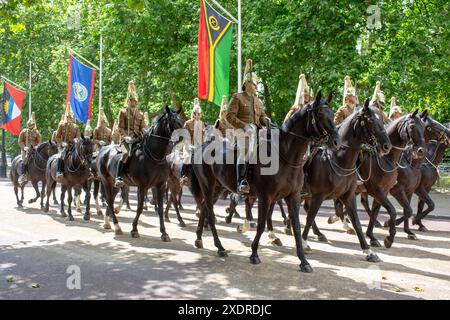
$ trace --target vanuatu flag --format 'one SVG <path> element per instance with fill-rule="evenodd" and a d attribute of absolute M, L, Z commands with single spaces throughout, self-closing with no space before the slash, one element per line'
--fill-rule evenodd
<path fill-rule="evenodd" d="M 71 54 L 69 62 L 69 75 L 68 88 L 66 100 L 66 106 L 70 103 L 76 119 L 81 122 L 86 123 L 91 117 L 91 109 L 94 92 L 94 87 L 96 70 L 89 67 L 79 61 Z"/>
<path fill-rule="evenodd" d="M 218 13 L 209 3 L 204 0 L 200 0 L 199 40 L 198 41 L 198 97 L 209 101 L 219 106 L 221 105 L 222 97 L 225 94 L 229 99 L 230 58 L 232 37 L 233 23 Z"/>
<path fill-rule="evenodd" d="M 21 130 L 21 115 L 22 107 L 25 96 L 25 92 L 14 87 L 5 81 L 1 106 L 0 117 L 0 128 L 8 131 L 15 135 L 19 135 Z"/>

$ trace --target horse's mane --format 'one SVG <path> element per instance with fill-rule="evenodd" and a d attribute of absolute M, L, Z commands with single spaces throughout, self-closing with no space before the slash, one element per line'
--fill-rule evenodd
<path fill-rule="evenodd" d="M 296 110 L 287 121 L 282 124 L 281 129 L 287 131 L 291 131 L 293 126 L 304 113 L 314 102 L 314 100 L 306 105 Z"/>

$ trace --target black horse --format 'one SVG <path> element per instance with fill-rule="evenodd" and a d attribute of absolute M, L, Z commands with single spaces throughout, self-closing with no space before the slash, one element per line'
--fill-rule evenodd
<path fill-rule="evenodd" d="M 169 167 L 166 157 L 170 144 L 171 136 L 174 131 L 183 127 L 183 123 L 178 112 L 173 111 L 166 107 L 165 111 L 157 120 L 156 124 L 150 129 L 145 132 L 143 140 L 134 150 L 130 158 L 124 167 L 124 174 L 123 176 L 125 184 L 129 186 L 137 186 L 138 190 L 138 204 L 135 218 L 133 221 L 131 235 L 133 237 L 140 237 L 137 228 L 139 217 L 143 210 L 143 206 L 145 197 L 149 188 L 154 188 L 160 222 L 161 239 L 164 241 L 170 241 L 170 237 L 166 232 L 164 224 L 163 207 L 163 202 L 164 188 L 169 172 Z M 100 149 L 97 159 L 97 172 L 105 191 L 105 196 L 107 204 L 107 210 L 105 216 L 104 229 L 110 229 L 109 217 L 112 216 L 116 235 L 122 234 L 114 209 L 114 199 L 120 188 L 115 188 L 115 175 L 121 155 L 117 146 L 111 145 Z"/>
<path fill-rule="evenodd" d="M 40 144 L 33 149 L 30 158 L 28 173 L 28 179 L 32 184 L 36 193 L 36 197 L 29 200 L 29 203 L 34 203 L 41 196 L 41 208 L 43 208 L 43 203 L 46 181 L 45 173 L 46 169 L 47 161 L 50 157 L 58 152 L 57 144 L 50 140 Z M 16 196 L 18 207 L 22 207 L 24 196 L 23 190 L 26 183 L 20 185 L 18 181 L 21 173 L 22 163 L 21 154 L 12 161 L 10 173 L 10 177 L 14 187 L 14 191 Z M 18 192 L 19 186 L 21 189 L 21 199 L 19 199 Z M 38 184 L 40 181 L 42 185 L 40 193 Z"/>
<path fill-rule="evenodd" d="M 269 152 L 278 153 L 280 161 L 278 170 L 274 175 L 261 174 L 261 171 L 268 167 L 258 160 L 256 164 L 251 164 L 248 176 L 251 191 L 249 196 L 258 197 L 258 214 L 257 233 L 252 244 L 252 253 L 250 257 L 250 262 L 255 265 L 261 262 L 257 252 L 260 238 L 264 231 L 268 215 L 272 212 L 274 204 L 280 199 L 286 200 L 292 221 L 298 257 L 301 261 L 300 270 L 304 272 L 313 272 L 304 254 L 301 241 L 299 213 L 300 193 L 303 183 L 303 158 L 311 139 L 328 139 L 331 134 L 334 146 L 338 147 L 339 143 L 333 120 L 333 112 L 329 105 L 332 95 L 326 100 L 322 99 L 320 90 L 314 101 L 295 112 L 289 120 L 279 129 L 279 143 L 268 143 Z M 203 248 L 202 239 L 203 226 L 207 216 L 219 257 L 228 255 L 221 243 L 216 230 L 213 207 L 224 187 L 233 192 L 237 190 L 236 171 L 236 153 L 234 147 L 229 142 L 223 141 L 224 147 L 218 149 L 217 153 L 224 163 L 206 163 L 201 152 L 194 152 L 193 174 L 191 175 L 192 191 L 197 203 L 201 208 L 201 214 L 197 230 L 197 239 L 195 243 L 197 248 Z M 212 142 L 202 144 L 202 150 L 208 150 Z M 234 164 L 227 164 L 226 159 L 234 159 Z"/>
<path fill-rule="evenodd" d="M 65 162 L 63 170 L 63 177 L 59 178 L 56 178 L 57 165 L 57 160 L 60 156 L 59 154 L 55 154 L 48 160 L 46 172 L 47 190 L 47 199 L 44 211 L 49 212 L 49 198 L 51 193 L 56 186 L 57 181 L 61 183 L 61 197 L 60 212 L 62 217 L 66 217 L 64 209 L 64 200 L 66 189 L 68 192 L 68 214 L 70 222 L 74 220 L 71 207 L 73 198 L 71 189 L 78 185 L 81 185 L 87 195 L 88 199 L 84 216 L 84 220 L 89 220 L 90 216 L 89 212 L 90 208 L 89 202 L 90 196 L 90 183 L 89 179 L 90 169 L 90 165 L 93 147 L 91 138 L 81 135 L 81 138 L 75 140 Z"/>

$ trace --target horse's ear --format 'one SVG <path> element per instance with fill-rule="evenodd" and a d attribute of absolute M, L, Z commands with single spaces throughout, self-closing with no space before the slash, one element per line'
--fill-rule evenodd
<path fill-rule="evenodd" d="M 91 134 L 90 139 L 92 142 L 93 138 L 93 134 Z"/>
<path fill-rule="evenodd" d="M 49 138 L 48 142 L 51 146 L 52 143 L 52 140 L 50 139 Z"/>
<path fill-rule="evenodd" d="M 322 95 L 321 90 L 319 90 L 315 98 L 315 99 L 313 107 L 315 107 L 319 105 L 322 98 Z"/>
<path fill-rule="evenodd" d="M 82 132 L 81 134 L 81 139 L 84 140 L 85 140 L 84 134 Z"/>
<path fill-rule="evenodd" d="M 220 125 L 220 121 L 218 118 L 215 123 L 215 126 L 213 126 L 217 129 L 219 129 Z"/>
<path fill-rule="evenodd" d="M 368 97 L 365 101 L 364 105 L 364 109 L 367 110 L 369 109 L 370 100 Z"/>
<path fill-rule="evenodd" d="M 165 108 L 165 112 L 169 114 L 170 114 L 171 110 L 170 112 L 170 109 L 168 105 L 166 105 Z"/>
<path fill-rule="evenodd" d="M 329 105 L 330 104 L 332 100 L 333 96 L 333 94 L 331 91 L 326 100 L 326 101 Z"/>
<path fill-rule="evenodd" d="M 424 120 L 426 120 L 426 119 L 428 116 L 428 110 L 426 109 L 420 114 L 420 118 Z"/>
<path fill-rule="evenodd" d="M 411 117 L 414 118 L 418 113 L 418 109 L 417 109 L 412 113 Z"/>
<path fill-rule="evenodd" d="M 180 115 L 182 112 L 182 107 L 181 107 L 175 112 Z"/>

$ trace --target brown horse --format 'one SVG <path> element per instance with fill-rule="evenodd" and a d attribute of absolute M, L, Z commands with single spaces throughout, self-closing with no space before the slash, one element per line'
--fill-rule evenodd
<path fill-rule="evenodd" d="M 82 187 L 86 193 L 88 199 L 84 216 L 84 220 L 90 220 L 90 213 L 89 215 L 90 206 L 89 202 L 90 196 L 90 184 L 89 177 L 91 160 L 93 147 L 91 138 L 81 135 L 81 138 L 75 140 L 64 164 L 63 173 L 63 177 L 56 179 L 57 161 L 60 156 L 59 154 L 55 154 L 48 160 L 46 172 L 47 190 L 47 199 L 44 212 L 49 212 L 49 198 L 52 191 L 55 187 L 57 182 L 61 183 L 60 213 L 63 218 L 67 216 L 64 210 L 64 200 L 66 189 L 68 192 L 68 214 L 70 222 L 74 220 L 71 207 L 73 198 L 71 189 L 78 185 L 82 186 Z"/>
<path fill-rule="evenodd" d="M 279 154 L 280 163 L 278 171 L 272 175 L 260 174 L 267 165 L 262 164 L 259 158 L 256 164 L 250 164 L 248 179 L 250 186 L 250 196 L 258 197 L 258 215 L 257 232 L 252 245 L 251 264 L 257 264 L 261 262 L 257 252 L 260 238 L 264 230 L 268 216 L 277 200 L 282 199 L 286 200 L 293 226 L 298 258 L 301 260 L 300 270 L 304 272 L 312 272 L 312 268 L 306 259 L 303 251 L 300 231 L 299 208 L 299 197 L 303 182 L 303 158 L 311 139 L 330 139 L 334 146 L 338 148 L 339 142 L 333 120 L 333 112 L 329 105 L 332 95 L 326 100 L 322 99 L 320 90 L 314 101 L 295 112 L 289 120 L 279 130 L 279 144 L 269 143 L 270 152 Z M 236 173 L 237 156 L 234 147 L 228 141 L 214 145 L 215 154 L 221 158 L 223 163 L 206 163 L 201 152 L 195 152 L 194 157 L 193 172 L 191 176 L 192 190 L 197 203 L 201 208 L 201 214 L 197 230 L 197 239 L 194 244 L 198 249 L 203 247 L 202 238 L 203 226 L 207 216 L 219 257 L 228 255 L 221 243 L 216 230 L 213 207 L 224 187 L 235 193 L 237 188 Z M 202 150 L 207 150 L 213 142 L 203 144 Z M 226 164 L 228 158 L 234 159 L 234 164 Z"/>
<path fill-rule="evenodd" d="M 392 146 L 381 121 L 370 107 L 368 98 L 363 108 L 351 114 L 339 127 L 339 134 L 341 142 L 341 149 L 334 151 L 320 148 L 315 151 L 305 166 L 305 182 L 309 187 L 309 195 L 305 199 L 304 207 L 307 214 L 306 224 L 303 233 L 303 243 L 306 250 L 311 251 L 307 241 L 309 229 L 315 224 L 314 220 L 324 200 L 332 199 L 337 200 L 345 205 L 352 224 L 355 229 L 362 249 L 366 256 L 366 260 L 370 262 L 380 262 L 379 258 L 370 248 L 364 236 L 357 212 L 355 195 L 357 178 L 357 161 L 363 144 L 369 144 L 383 155 L 388 153 Z M 315 226 L 316 232 L 322 241 L 326 241 L 326 237 Z"/>
<path fill-rule="evenodd" d="M 137 227 L 140 216 L 143 210 L 144 200 L 149 188 L 152 188 L 155 192 L 155 197 L 160 223 L 161 240 L 170 242 L 170 238 L 165 229 L 163 211 L 163 203 L 164 189 L 169 173 L 169 166 L 166 159 L 171 140 L 171 136 L 174 131 L 183 127 L 183 123 L 178 113 L 166 107 L 164 112 L 157 120 L 156 124 L 150 129 L 145 131 L 143 141 L 133 149 L 133 153 L 124 168 L 124 174 L 123 176 L 125 184 L 129 186 L 137 186 L 138 190 L 138 202 L 136 214 L 132 224 L 131 237 L 139 237 L 139 233 Z M 117 170 L 117 166 L 121 156 L 120 151 L 116 145 L 111 145 L 100 149 L 97 159 L 98 176 L 100 177 L 105 191 L 105 197 L 108 205 L 105 217 L 104 229 L 110 229 L 109 217 L 112 216 L 115 229 L 115 234 L 122 234 L 114 209 L 114 201 L 119 189 L 115 187 L 115 174 Z"/>
<path fill-rule="evenodd" d="M 371 240 L 370 244 L 374 247 L 380 247 L 380 244 L 373 234 L 373 229 L 378 213 L 370 210 L 368 200 L 368 195 L 372 196 L 374 200 L 386 209 L 390 217 L 389 222 L 389 234 L 384 240 L 385 247 L 389 249 L 392 245 L 395 237 L 396 231 L 395 221 L 396 217 L 396 210 L 387 196 L 388 193 L 397 182 L 399 162 L 402 152 L 408 148 L 413 148 L 413 152 L 419 157 L 424 156 L 426 149 L 424 134 L 425 127 L 416 109 L 413 113 L 408 114 L 397 119 L 388 126 L 387 131 L 388 135 L 393 147 L 387 155 L 379 156 L 377 152 L 369 151 L 363 152 L 359 170 L 360 177 L 364 184 L 365 191 L 361 193 L 361 202 L 369 215 L 370 219 L 366 234 Z"/>
<path fill-rule="evenodd" d="M 30 161 L 28 171 L 28 179 L 32 184 L 36 193 L 36 197 L 29 200 L 30 204 L 35 202 L 41 196 L 41 208 L 43 208 L 43 201 L 46 183 L 45 171 L 46 169 L 47 161 L 50 157 L 58 152 L 56 143 L 55 143 L 50 140 L 40 144 L 33 149 L 30 157 Z M 22 207 L 24 196 L 24 187 L 27 183 L 19 184 L 18 180 L 21 174 L 22 166 L 22 159 L 20 154 L 19 156 L 15 157 L 11 164 L 10 177 L 13 184 L 18 206 L 20 209 Z M 21 198 L 19 201 L 18 190 L 19 186 L 21 189 Z M 41 182 L 41 191 L 40 193 L 38 183 Z"/>

